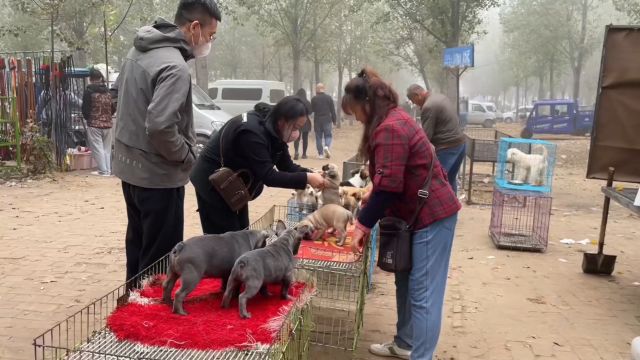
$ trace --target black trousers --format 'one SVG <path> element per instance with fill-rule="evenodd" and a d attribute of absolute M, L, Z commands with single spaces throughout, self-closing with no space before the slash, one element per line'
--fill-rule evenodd
<path fill-rule="evenodd" d="M 163 189 L 143 188 L 122 182 L 122 187 L 127 209 L 128 224 L 125 243 L 126 249 L 126 260 L 127 280 L 131 279 L 171 251 L 176 244 L 183 240 L 184 226 L 184 200 L 185 192 L 184 187 Z"/>
<path fill-rule="evenodd" d="M 196 192 L 196 197 L 198 205 L 198 211 L 200 218 L 203 231 L 204 234 L 223 234 L 230 231 L 240 231 L 246 229 L 249 225 L 249 216 L 248 205 L 237 212 L 232 211 L 218 193 L 212 190 L 207 199 Z"/>
<path fill-rule="evenodd" d="M 302 132 L 301 135 L 302 141 L 303 153 L 302 154 L 306 156 L 307 151 L 308 147 L 308 140 L 309 132 Z M 294 141 L 294 146 L 295 154 L 299 154 L 299 150 L 300 138 L 298 140 Z"/>

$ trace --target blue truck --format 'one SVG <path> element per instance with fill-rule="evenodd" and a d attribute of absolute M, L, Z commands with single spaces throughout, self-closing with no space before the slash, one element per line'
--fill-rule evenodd
<path fill-rule="evenodd" d="M 575 100 L 542 100 L 534 103 L 534 106 L 527 119 L 526 124 L 521 133 L 522 138 L 530 138 L 535 134 L 566 134 L 580 136 L 584 136 L 591 133 L 594 117 L 594 110 L 579 106 Z"/>

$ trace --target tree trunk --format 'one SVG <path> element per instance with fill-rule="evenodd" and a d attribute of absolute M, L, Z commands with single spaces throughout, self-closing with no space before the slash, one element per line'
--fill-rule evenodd
<path fill-rule="evenodd" d="M 573 68 L 573 91 L 572 89 L 573 98 L 575 101 L 579 101 L 580 91 L 581 74 L 582 70 L 582 66 L 581 64 Z"/>
<path fill-rule="evenodd" d="M 196 79 L 196 83 L 200 88 L 206 92 L 208 91 L 208 66 L 206 58 L 197 58 L 195 61 Z"/>
<path fill-rule="evenodd" d="M 552 56 L 550 60 L 549 67 L 549 95 L 550 99 L 554 99 L 555 95 L 554 92 L 554 57 Z"/>
<path fill-rule="evenodd" d="M 586 56 L 586 44 L 587 28 L 589 4 L 589 0 L 582 0 L 581 5 L 581 20 L 580 39 L 578 45 L 578 51 L 576 57 L 575 65 L 573 69 L 574 78 L 573 83 L 573 97 L 575 101 L 579 101 L 580 93 L 580 86 L 581 80 L 582 70 Z"/>
<path fill-rule="evenodd" d="M 321 79 L 321 66 L 320 61 L 316 55 L 315 59 L 314 60 L 314 80 L 315 84 L 322 82 Z"/>
<path fill-rule="evenodd" d="M 544 99 L 545 98 L 544 83 L 544 76 L 542 72 L 540 72 L 540 74 L 538 76 L 539 83 L 538 90 L 538 100 Z"/>
<path fill-rule="evenodd" d="M 302 53 L 301 49 L 297 46 L 293 46 L 292 50 L 293 70 L 293 89 L 297 90 L 302 87 L 301 68 L 301 63 Z"/>
<path fill-rule="evenodd" d="M 84 48 L 77 48 L 75 53 L 74 60 L 74 65 L 77 67 L 87 67 L 87 57 L 86 52 Z"/>
<path fill-rule="evenodd" d="M 425 86 L 428 91 L 431 91 L 431 87 L 427 74 L 426 68 L 422 67 L 421 66 L 420 73 L 420 74 L 424 82 Z"/>
<path fill-rule="evenodd" d="M 529 102 L 528 101 L 528 78 L 525 77 L 524 82 L 524 99 L 523 97 L 524 102 L 523 105 L 526 106 L 527 106 Z"/>
<path fill-rule="evenodd" d="M 343 83 L 344 67 L 342 66 L 338 66 L 338 96 L 336 106 L 336 113 L 338 117 L 338 123 L 341 123 L 342 117 L 341 105 L 343 93 Z M 353 121 L 350 117 L 349 124 L 349 125 L 353 125 Z"/>
<path fill-rule="evenodd" d="M 515 104 L 516 102 L 515 118 L 512 120 L 517 121 L 518 121 L 519 117 L 519 113 L 518 111 L 520 107 L 520 85 L 518 84 L 516 84 L 516 99 Z"/>
<path fill-rule="evenodd" d="M 283 67 L 282 60 L 281 52 L 278 52 L 278 79 L 280 82 L 284 82 L 284 71 Z"/>

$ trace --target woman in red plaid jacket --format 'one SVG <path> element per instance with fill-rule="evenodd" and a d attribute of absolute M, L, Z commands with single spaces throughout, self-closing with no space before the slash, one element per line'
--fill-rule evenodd
<path fill-rule="evenodd" d="M 372 344 L 369 350 L 375 355 L 408 359 L 432 359 L 438 341 L 449 262 L 458 212 L 461 206 L 447 180 L 446 174 L 436 157 L 432 145 L 421 127 L 399 106 L 397 93 L 371 69 L 364 69 L 346 85 L 342 106 L 345 113 L 352 115 L 365 126 L 359 149 L 360 156 L 369 161 L 374 188 L 362 201 L 366 204 L 359 215 L 352 243 L 355 251 L 361 253 L 371 228 L 384 216 L 393 216 L 409 222 L 417 207 L 418 192 L 426 182 L 430 167 L 433 161 L 433 173 L 429 190 L 430 196 L 415 222 L 412 242 L 412 269 L 410 273 L 395 273 L 398 321 L 397 333 L 393 341 L 382 344 Z"/>

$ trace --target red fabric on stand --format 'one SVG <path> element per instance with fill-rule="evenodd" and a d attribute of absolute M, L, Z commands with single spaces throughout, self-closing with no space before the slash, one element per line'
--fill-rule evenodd
<path fill-rule="evenodd" d="M 188 297 L 184 303 L 185 311 L 190 315 L 184 316 L 173 314 L 170 306 L 159 302 L 162 296 L 161 278 L 149 283 L 140 293 L 141 297 L 155 300 L 152 304 L 144 305 L 137 303 L 129 303 L 115 310 L 108 318 L 107 325 L 120 341 L 127 340 L 145 345 L 168 347 L 180 349 L 219 350 L 232 348 L 241 349 L 249 348 L 257 343 L 270 344 L 274 341 L 274 334 L 263 326 L 271 320 L 279 315 L 283 307 L 291 306 L 292 301 L 280 299 L 280 285 L 272 285 L 268 287 L 272 295 L 266 298 L 258 294 L 248 302 L 247 309 L 252 315 L 251 319 L 244 320 L 239 317 L 237 298 L 233 300 L 229 309 L 221 308 L 222 296 L 220 279 L 204 279 Z M 289 295 L 297 299 L 306 286 L 301 283 L 296 283 L 290 288 Z M 179 281 L 174 288 L 174 294 L 180 286 Z"/>

